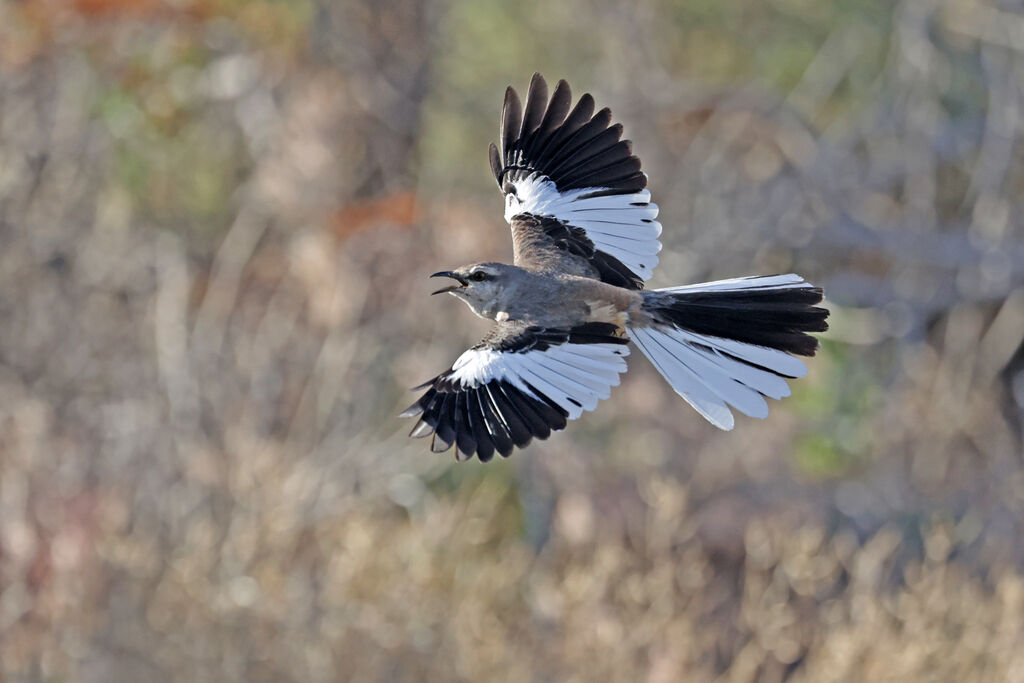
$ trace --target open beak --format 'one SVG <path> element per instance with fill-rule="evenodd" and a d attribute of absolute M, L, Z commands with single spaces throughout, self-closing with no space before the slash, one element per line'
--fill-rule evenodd
<path fill-rule="evenodd" d="M 451 271 L 441 271 L 431 275 L 430 278 L 441 277 L 445 277 L 457 280 L 459 284 L 446 287 L 431 293 L 433 295 L 450 292 L 467 286 L 468 282 Z"/>

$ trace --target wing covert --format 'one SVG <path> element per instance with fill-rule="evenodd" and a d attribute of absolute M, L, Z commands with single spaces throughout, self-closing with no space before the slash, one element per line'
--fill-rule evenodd
<path fill-rule="evenodd" d="M 500 151 L 493 143 L 490 148 L 490 163 L 495 179 L 505 195 L 505 217 L 515 228 L 515 221 L 525 216 L 558 221 L 570 232 L 575 228 L 576 251 L 590 251 L 601 256 L 602 267 L 596 267 L 591 257 L 584 257 L 594 266 L 598 279 L 638 290 L 652 275 L 661 247 L 657 205 L 651 202 L 640 160 L 632 154 L 631 141 L 621 139 L 622 125 L 612 124 L 611 111 L 606 108 L 594 113 L 594 99 L 586 93 L 570 111 L 572 93 L 566 81 L 559 81 L 549 102 L 547 84 L 539 74 L 534 74 L 524 108 L 514 88 L 507 88 L 502 114 Z M 543 249 L 546 243 L 533 241 L 526 250 L 517 247 L 517 253 L 527 257 L 530 249 Z M 514 229 L 514 240 L 521 239 Z"/>

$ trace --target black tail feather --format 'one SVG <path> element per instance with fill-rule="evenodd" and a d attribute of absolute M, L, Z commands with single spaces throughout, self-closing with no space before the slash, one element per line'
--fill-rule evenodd
<path fill-rule="evenodd" d="M 827 331 L 829 310 L 815 305 L 823 300 L 823 290 L 805 283 L 789 287 L 754 287 L 747 289 L 719 289 L 651 292 L 645 307 L 658 321 L 672 324 L 694 333 L 768 347 L 803 356 L 813 356 L 819 347 L 818 339 L 807 333 Z"/>

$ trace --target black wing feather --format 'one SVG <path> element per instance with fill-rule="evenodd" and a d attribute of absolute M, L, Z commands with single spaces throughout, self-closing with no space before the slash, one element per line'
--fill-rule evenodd
<path fill-rule="evenodd" d="M 513 442 L 501 417 L 496 411 L 486 387 L 482 388 L 476 392 L 479 399 L 485 424 L 497 451 L 504 457 L 510 456 L 513 449 Z"/>
<path fill-rule="evenodd" d="M 540 125 L 543 119 L 548 99 L 548 90 L 546 82 L 539 73 L 535 73 L 531 81 L 524 110 L 522 127 L 520 135 L 521 139 L 519 147 L 521 150 L 527 148 L 528 142 Z"/>
<path fill-rule="evenodd" d="M 491 400 L 497 415 L 501 418 L 512 441 L 516 447 L 522 448 L 529 444 L 533 435 L 523 420 L 515 406 L 505 396 L 498 387 L 498 383 L 493 383 L 484 387 Z"/>
<path fill-rule="evenodd" d="M 522 393 L 506 381 L 502 381 L 496 384 L 496 391 L 501 392 L 506 400 L 513 406 L 531 434 L 542 440 L 548 438 L 551 432 L 549 421 L 545 420 L 538 412 L 531 407 L 531 403 L 522 398 Z"/>
<path fill-rule="evenodd" d="M 514 87 L 506 90 L 501 123 L 501 149 L 497 157 L 491 152 L 491 168 L 498 186 L 507 193 L 510 187 L 505 181 L 515 181 L 534 175 L 547 176 L 561 192 L 580 179 L 572 173 L 581 160 L 598 162 L 595 170 L 621 161 L 623 152 L 628 156 L 632 155 L 629 145 L 619 145 L 623 130 L 620 124 L 612 124 L 611 109 L 603 108 L 593 115 L 595 104 L 591 95 L 585 93 L 570 112 L 571 89 L 564 80 L 559 81 L 549 103 L 546 82 L 539 74 L 533 74 L 524 111 Z M 639 191 L 646 187 L 646 176 L 640 173 L 638 163 L 634 174 L 612 178 L 617 184 L 600 186 L 625 194 Z"/>
<path fill-rule="evenodd" d="M 502 112 L 501 134 L 502 142 L 501 156 L 506 159 L 511 152 L 515 142 L 520 136 L 522 117 L 522 106 L 515 89 L 509 86 L 506 91 Z"/>
<path fill-rule="evenodd" d="M 487 462 L 492 458 L 495 451 L 495 445 L 487 430 L 480 405 L 479 392 L 466 392 L 467 404 L 473 436 L 477 443 L 477 454 L 482 462 Z M 472 456 L 471 452 L 467 451 L 468 456 Z"/>
<path fill-rule="evenodd" d="M 559 189 L 563 191 L 564 187 L 575 179 L 577 169 L 590 161 L 595 168 L 601 168 L 608 159 L 608 155 L 615 150 L 623 132 L 622 124 L 618 124 L 605 128 L 599 125 L 581 131 L 579 135 L 587 137 L 572 141 L 572 147 L 560 156 L 558 163 L 552 166 L 551 173 L 559 176 L 560 180 Z M 614 157 L 615 162 L 622 159 L 619 157 Z M 608 114 L 610 120 L 610 110 L 605 110 Z"/>
<path fill-rule="evenodd" d="M 524 147 L 523 154 L 524 158 L 538 158 L 551 139 L 553 131 L 564 122 L 566 116 L 569 112 L 571 105 L 571 91 L 568 85 L 564 80 L 560 80 L 557 84 L 543 117 L 536 130 L 531 135 L 529 145 Z"/>
<path fill-rule="evenodd" d="M 495 144 L 491 143 L 489 146 L 489 160 L 492 172 L 495 178 L 500 177 L 503 167 L 501 154 Z"/>
<path fill-rule="evenodd" d="M 538 167 L 547 168 L 552 167 L 552 161 L 572 138 L 577 131 L 593 117 L 595 103 L 591 95 L 584 94 L 577 104 L 565 119 L 561 126 L 552 131 L 547 142 L 537 154 L 537 159 L 536 163 Z"/>
<path fill-rule="evenodd" d="M 437 422 L 434 435 L 431 444 L 431 450 L 439 453 L 448 450 L 454 442 L 456 437 L 455 420 L 456 394 L 440 394 L 440 399 L 437 411 Z"/>
<path fill-rule="evenodd" d="M 454 422 L 456 437 L 457 459 L 469 459 L 477 449 L 477 443 L 470 422 L 467 397 L 467 393 L 461 392 L 456 395 Z M 460 453 L 465 458 L 459 458 Z"/>

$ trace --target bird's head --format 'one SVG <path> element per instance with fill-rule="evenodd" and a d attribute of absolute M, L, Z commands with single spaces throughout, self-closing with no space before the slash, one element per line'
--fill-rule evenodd
<path fill-rule="evenodd" d="M 429 277 L 448 277 L 457 283 L 440 289 L 431 294 L 449 293 L 464 301 L 478 315 L 487 318 L 495 318 L 503 309 L 503 294 L 510 281 L 514 267 L 497 263 L 479 263 L 460 267 L 454 270 L 435 273 Z"/>

